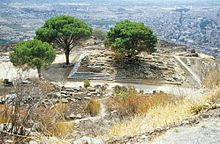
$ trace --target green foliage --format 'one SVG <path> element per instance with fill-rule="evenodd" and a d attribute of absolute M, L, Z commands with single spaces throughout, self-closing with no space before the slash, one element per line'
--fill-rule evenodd
<path fill-rule="evenodd" d="M 122 92 L 127 92 L 127 88 L 125 86 L 121 86 L 117 85 L 114 87 L 114 93 L 117 94 L 121 93 Z"/>
<path fill-rule="evenodd" d="M 116 92 L 115 90 L 116 97 L 117 99 L 121 101 L 121 100 L 124 101 L 128 99 L 130 97 L 136 96 L 138 94 L 137 90 L 133 87 L 125 88 L 127 87 L 120 87 Z"/>
<path fill-rule="evenodd" d="M 62 47 L 65 51 L 66 57 L 66 64 L 69 64 L 69 54 L 72 48 L 78 44 L 81 41 L 91 36 L 92 32 L 92 30 L 87 24 L 76 18 L 70 16 L 60 15 L 62 16 L 58 16 L 48 19 L 43 26 L 36 31 L 36 36 L 35 38 L 40 40 L 55 44 Z"/>
<path fill-rule="evenodd" d="M 98 29 L 94 29 L 92 35 L 97 39 L 104 40 L 106 36 L 106 32 L 102 31 L 104 30 Z"/>
<path fill-rule="evenodd" d="M 23 68 L 23 69 L 28 68 L 37 68 L 39 75 L 39 79 L 41 75 L 40 71 L 42 67 L 45 67 L 49 65 L 55 60 L 56 54 L 51 45 L 45 42 L 42 42 L 38 40 L 30 40 L 32 41 L 22 42 L 18 43 L 12 50 L 12 51 L 10 54 L 10 60 L 13 64 L 15 66 Z"/>
<path fill-rule="evenodd" d="M 84 88 L 86 88 L 90 87 L 90 81 L 89 80 L 85 80 L 83 81 L 84 85 Z"/>
<path fill-rule="evenodd" d="M 116 23 L 115 27 L 111 28 L 109 32 L 108 31 L 107 36 L 105 44 L 108 48 L 109 47 L 118 54 L 120 54 L 122 56 L 127 56 L 132 57 L 138 54 L 143 51 L 145 51 L 149 53 L 155 52 L 157 50 L 155 49 L 157 42 L 157 38 L 156 36 L 150 28 L 145 26 L 144 23 L 133 22 L 126 20 Z"/>

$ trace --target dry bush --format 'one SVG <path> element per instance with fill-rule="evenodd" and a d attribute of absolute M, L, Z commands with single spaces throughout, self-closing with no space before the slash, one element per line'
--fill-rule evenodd
<path fill-rule="evenodd" d="M 0 124 L 7 123 L 10 121 L 11 111 L 12 113 L 12 108 L 10 106 L 4 105 L 0 105 Z"/>
<path fill-rule="evenodd" d="M 12 106 L 5 104 L 4 105 L 0 105 L 0 124 L 6 123 L 4 124 L 6 124 L 11 122 L 11 118 L 13 113 L 13 109 Z M 28 112 L 24 109 L 20 108 L 17 110 L 17 118 L 18 116 L 17 122 L 18 122 L 22 121 L 25 117 L 27 113 Z"/>
<path fill-rule="evenodd" d="M 205 99 L 207 99 L 208 102 L 215 103 L 220 103 L 220 84 L 209 97 L 208 95 Z"/>
<path fill-rule="evenodd" d="M 207 109 L 207 105 L 204 105 L 206 104 L 200 101 L 198 102 L 194 102 L 194 104 L 189 108 L 189 112 L 195 115 L 196 115 Z"/>
<path fill-rule="evenodd" d="M 149 108 L 146 114 L 137 115 L 134 117 L 121 121 L 116 122 L 110 129 L 109 132 L 110 138 L 120 138 L 124 136 L 131 136 L 138 135 L 138 134 L 146 132 L 151 131 L 157 128 L 162 127 L 168 126 L 168 125 L 180 122 L 184 120 L 190 116 L 190 113 L 186 110 L 190 107 L 192 103 L 188 100 L 183 99 L 179 99 L 174 102 L 167 103 L 163 105 L 159 105 L 159 104 Z"/>
<path fill-rule="evenodd" d="M 49 92 L 50 92 L 54 90 L 54 87 L 48 82 L 44 81 L 40 81 L 39 84 L 39 88 L 43 89 Z"/>
<path fill-rule="evenodd" d="M 87 108 L 88 113 L 89 112 L 91 116 L 95 116 L 98 115 L 98 114 L 100 110 L 101 106 L 100 102 L 96 99 L 91 99 L 88 104 L 86 110 Z"/>
<path fill-rule="evenodd" d="M 62 121 L 58 121 L 52 125 L 52 126 L 48 128 L 48 131 L 54 136 L 63 137 L 67 137 L 69 133 L 70 134 L 72 132 L 73 132 L 74 125 L 73 122 L 71 122 L 60 120 Z"/>
<path fill-rule="evenodd" d="M 151 96 L 143 94 L 143 92 L 136 92 L 138 91 L 134 88 L 130 87 L 128 89 L 123 87 L 118 87 L 120 86 L 116 87 L 115 86 L 114 92 L 115 90 L 115 96 L 111 99 L 108 101 L 107 106 L 109 110 L 110 111 L 115 110 L 117 111 L 119 116 L 123 119 L 125 117 L 130 116 L 134 116 L 135 114 L 139 114 L 146 113 L 150 108 L 155 107 L 158 105 L 162 105 L 161 106 L 168 104 L 166 103 L 176 103 L 174 102 L 178 100 L 182 98 L 177 98 L 174 96 L 163 93 L 157 93 Z"/>
<path fill-rule="evenodd" d="M 143 95 L 138 93 L 135 88 L 131 87 L 128 88 L 124 87 L 116 86 L 115 88 L 114 86 L 114 91 L 115 95 L 113 98 L 108 101 L 107 106 L 109 110 L 109 111 L 116 110 L 117 110 L 118 114 L 120 118 L 123 118 L 127 116 L 134 115 L 137 111 L 137 110 L 141 111 L 141 109 L 145 109 L 146 105 L 142 105 L 143 103 L 143 102 L 147 101 L 148 98 L 147 97 Z"/>
<path fill-rule="evenodd" d="M 189 110 L 191 113 L 197 115 L 195 114 L 200 114 L 202 112 L 207 110 L 212 109 L 219 107 L 220 107 L 220 86 L 216 88 L 212 93 L 208 95 L 203 97 L 203 98 L 198 101 L 194 102 L 192 106 L 191 106 Z"/>
<path fill-rule="evenodd" d="M 210 109 L 214 109 L 215 108 L 220 107 L 220 87 L 213 92 L 213 93 L 198 100 L 197 98 L 197 101 L 180 97 L 175 97 L 171 95 L 160 93 L 154 95 L 146 101 L 148 106 L 148 110 L 145 112 L 140 114 L 140 113 L 137 114 L 133 117 L 120 121 L 115 122 L 115 124 L 110 128 L 109 133 L 110 138 L 121 138 L 124 136 L 132 136 L 140 134 L 146 132 L 151 131 L 157 128 L 165 127 L 173 124 L 180 123 L 189 118 L 192 118 L 194 114 L 199 114 Z"/>
<path fill-rule="evenodd" d="M 34 112 L 35 115 L 34 116 L 35 122 L 38 123 L 38 131 L 44 134 L 45 135 L 62 137 L 67 136 L 73 131 L 74 125 L 72 122 L 69 122 L 65 120 L 66 105 L 60 102 L 55 105 L 55 106 L 51 108 L 47 108 L 41 107 L 37 108 Z"/>

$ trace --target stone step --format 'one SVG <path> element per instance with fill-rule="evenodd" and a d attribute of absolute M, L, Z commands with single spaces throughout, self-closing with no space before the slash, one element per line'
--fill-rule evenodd
<path fill-rule="evenodd" d="M 69 79 L 84 80 L 86 79 L 91 80 L 111 80 L 111 79 L 110 75 L 98 73 L 88 72 L 79 72 L 81 73 L 77 73 L 73 76 L 70 76 Z"/>

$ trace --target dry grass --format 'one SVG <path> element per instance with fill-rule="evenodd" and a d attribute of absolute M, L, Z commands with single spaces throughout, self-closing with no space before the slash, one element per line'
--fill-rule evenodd
<path fill-rule="evenodd" d="M 203 80 L 203 85 L 208 88 L 215 88 L 219 86 L 220 84 L 220 65 L 218 64 L 217 64 L 211 68 L 206 72 L 205 73 Z"/>
<path fill-rule="evenodd" d="M 12 108 L 6 105 L 0 105 L 0 124 L 7 123 L 10 121 L 11 111 L 12 113 Z"/>
<path fill-rule="evenodd" d="M 220 107 L 220 86 L 218 86 L 213 92 L 212 94 L 205 96 L 199 101 L 195 102 L 194 103 L 191 107 L 189 111 L 193 114 L 198 114 L 209 109 L 213 109 L 219 107 Z"/>
<path fill-rule="evenodd" d="M 101 104 L 100 103 L 97 99 L 91 99 L 88 104 L 86 110 L 87 108 L 88 113 L 89 112 L 91 116 L 95 116 L 98 115 L 98 114 L 100 111 Z"/>
<path fill-rule="evenodd" d="M 54 87 L 48 82 L 44 81 L 40 81 L 39 84 L 39 88 L 43 89 L 49 92 L 50 92 L 54 90 Z"/>
<path fill-rule="evenodd" d="M 148 112 L 148 110 L 159 105 L 162 106 L 167 104 L 168 103 L 173 103 L 177 100 L 183 99 L 181 97 L 177 98 L 174 96 L 163 93 L 157 93 L 152 96 L 146 95 L 142 93 L 144 92 L 138 92 L 133 88 L 129 87 L 131 88 L 126 89 L 122 88 L 117 88 L 115 89 L 115 93 L 116 93 L 114 97 L 108 101 L 107 108 L 108 106 L 109 111 L 115 110 L 118 112 L 119 116 L 123 118 L 129 116 L 133 116 L 137 114 L 143 114 L 147 112 Z"/>
<path fill-rule="evenodd" d="M 11 121 L 13 110 L 12 106 L 8 105 L 0 105 L 0 124 L 6 123 L 10 123 Z M 25 109 L 19 108 L 18 107 L 17 114 L 17 119 L 18 117 L 17 121 L 22 121 L 26 115 L 26 113 L 27 113 Z"/>
<path fill-rule="evenodd" d="M 59 121 L 58 121 L 52 125 L 52 126 L 48 128 L 48 131 L 54 136 L 62 137 L 66 137 L 72 132 L 73 132 L 74 125 L 73 122 L 70 122 L 63 120 Z"/>
<path fill-rule="evenodd" d="M 170 103 L 163 104 L 161 105 L 157 104 L 149 109 L 146 114 L 137 115 L 134 117 L 130 119 L 116 122 L 111 128 L 109 132 L 110 137 L 115 137 L 132 136 L 137 135 L 144 132 L 150 131 L 156 128 L 167 126 L 174 123 L 180 122 L 189 117 L 190 115 L 188 109 L 191 105 L 193 103 L 188 100 L 183 99 L 179 99 L 174 102 Z"/>
<path fill-rule="evenodd" d="M 172 124 L 179 123 L 187 119 L 192 117 L 197 114 L 199 114 L 204 111 L 218 107 L 220 107 L 220 87 L 218 87 L 211 95 L 204 97 L 199 100 L 195 101 L 190 99 L 183 98 L 179 98 L 165 94 L 156 94 L 146 101 L 148 106 L 148 110 L 143 112 L 139 113 L 133 117 L 130 118 L 122 121 L 118 121 L 110 128 L 109 133 L 110 138 L 120 138 L 124 136 L 131 136 L 138 135 L 138 134 L 146 132 L 151 131 L 157 128 L 168 126 Z"/>
<path fill-rule="evenodd" d="M 73 132 L 74 127 L 74 123 L 66 121 L 65 118 L 66 105 L 61 102 L 60 102 L 54 106 L 55 107 L 44 109 L 46 108 L 40 107 L 34 111 L 35 115 L 34 114 L 35 121 L 39 124 L 40 128 L 40 130 L 38 130 L 44 134 L 44 135 L 55 136 L 60 137 L 58 138 L 68 137 L 71 132 Z"/>
<path fill-rule="evenodd" d="M 211 103 L 218 103 L 220 99 L 220 85 L 219 85 L 210 96 L 205 97 L 206 100 Z"/>

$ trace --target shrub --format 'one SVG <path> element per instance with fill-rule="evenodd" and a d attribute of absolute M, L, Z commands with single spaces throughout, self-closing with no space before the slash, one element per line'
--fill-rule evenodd
<path fill-rule="evenodd" d="M 123 86 L 116 85 L 113 89 L 115 94 L 117 94 L 121 92 L 126 92 L 127 90 L 127 88 Z"/>
<path fill-rule="evenodd" d="M 84 85 L 84 88 L 86 88 L 90 87 L 90 81 L 89 80 L 85 80 L 83 81 Z"/>
<path fill-rule="evenodd" d="M 98 114 L 100 110 L 101 106 L 100 102 L 96 99 L 91 99 L 88 104 L 87 107 L 87 109 L 91 116 L 95 116 L 98 115 Z"/>
<path fill-rule="evenodd" d="M 138 93 L 136 89 L 132 87 L 127 88 L 125 87 L 116 86 L 115 88 L 114 86 L 114 90 L 115 96 L 110 100 L 109 100 L 107 104 L 110 111 L 114 109 L 117 110 L 118 114 L 121 117 L 119 118 L 123 118 L 127 116 L 133 115 L 141 111 L 146 111 L 142 109 L 146 109 L 147 105 L 144 105 L 148 99 L 149 98 L 141 93 Z"/>
<path fill-rule="evenodd" d="M 67 136 L 73 131 L 74 125 L 72 122 L 69 122 L 65 120 L 65 111 L 67 110 L 66 105 L 61 102 L 59 102 L 51 108 L 38 107 L 34 112 L 33 119 L 35 123 L 38 123 L 38 128 L 37 130 L 45 135 L 62 137 Z"/>
<path fill-rule="evenodd" d="M 13 115 L 13 107 L 9 105 L 5 105 L 7 104 L 3 105 L 0 105 L 0 124 L 5 123 L 10 123 L 11 121 L 11 119 Z M 16 115 L 18 116 L 17 119 L 18 117 L 17 122 L 18 122 L 22 121 L 25 117 L 27 113 L 27 111 L 25 109 L 19 108 L 18 107 Z"/>
<path fill-rule="evenodd" d="M 55 123 L 49 128 L 48 127 L 48 131 L 52 134 L 50 135 L 61 137 L 67 136 L 66 135 L 71 133 L 73 130 L 74 124 L 71 122 L 61 120 L 59 121 L 58 121 Z"/>
<path fill-rule="evenodd" d="M 49 82 L 43 81 L 41 82 L 39 82 L 39 86 L 40 88 L 49 92 L 53 91 L 54 89 L 54 88 Z"/>
<path fill-rule="evenodd" d="M 113 98 L 109 100 L 107 104 L 108 106 L 109 111 L 116 110 L 121 119 L 122 118 L 129 116 L 133 116 L 136 114 L 141 114 L 145 113 L 151 108 L 158 106 L 158 105 L 163 106 L 170 103 L 175 103 L 175 101 L 183 99 L 182 97 L 176 98 L 175 96 L 166 94 L 164 93 L 158 93 L 151 95 L 147 95 L 142 92 L 143 91 L 138 92 L 135 88 L 130 87 L 128 88 L 117 86 L 114 89 L 115 94 Z"/>

